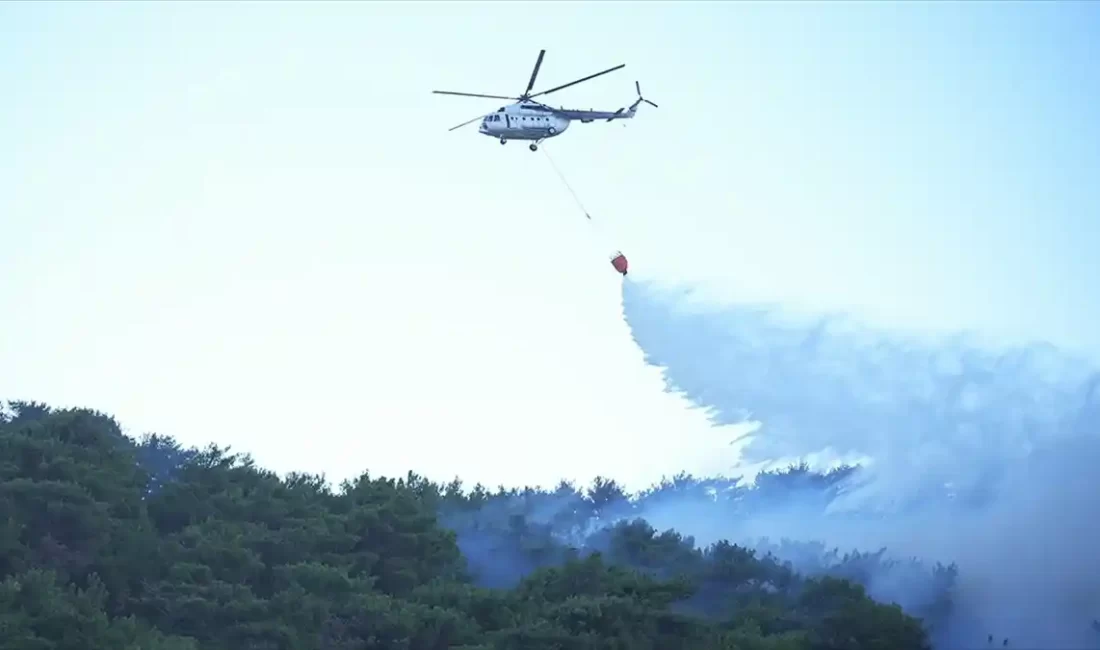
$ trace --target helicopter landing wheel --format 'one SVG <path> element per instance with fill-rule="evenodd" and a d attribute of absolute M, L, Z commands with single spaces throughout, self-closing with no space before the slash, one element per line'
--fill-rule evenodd
<path fill-rule="evenodd" d="M 537 145 L 532 143 L 532 144 L 529 145 L 529 149 L 533 152 L 537 151 L 538 148 Z"/>
<path fill-rule="evenodd" d="M 507 141 L 504 137 L 500 138 L 500 143 L 501 145 L 505 145 L 507 142 Z"/>

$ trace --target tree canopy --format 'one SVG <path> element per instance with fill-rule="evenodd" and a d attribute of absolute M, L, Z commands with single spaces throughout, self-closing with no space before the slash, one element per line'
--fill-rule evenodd
<path fill-rule="evenodd" d="M 869 564 L 887 562 L 878 554 L 853 554 L 822 561 L 821 570 L 805 576 L 765 548 L 748 548 L 723 541 L 703 546 L 673 531 L 658 531 L 641 517 L 646 499 L 659 500 L 680 489 L 713 496 L 715 486 L 683 475 L 632 499 L 615 482 L 601 479 L 585 490 L 563 483 L 554 490 L 464 488 L 459 481 L 439 485 L 414 474 L 398 479 L 364 475 L 334 487 L 316 475 L 294 474 L 281 477 L 256 465 L 250 457 L 219 448 L 185 449 L 169 438 L 150 435 L 138 441 L 126 437 L 112 417 L 86 409 L 55 410 L 41 404 L 16 402 L 0 418 L 0 650 L 368 650 L 679 650 L 917 650 L 929 647 L 929 629 L 948 607 L 954 567 L 917 568 L 938 585 L 919 618 L 871 598 L 859 580 Z M 837 479 L 794 469 L 766 479 L 752 498 L 766 499 L 767 481 L 828 483 Z"/>

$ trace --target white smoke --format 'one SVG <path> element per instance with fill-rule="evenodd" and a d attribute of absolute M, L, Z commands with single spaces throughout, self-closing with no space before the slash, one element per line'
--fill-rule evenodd
<path fill-rule="evenodd" d="M 1011 638 L 1013 647 L 1075 648 L 1096 646 L 1098 638 L 1090 623 L 1100 612 L 1100 490 L 1093 483 L 1092 469 L 1100 458 L 1100 375 L 1091 365 L 1044 344 L 1001 350 L 980 346 L 974 338 L 904 338 L 857 325 L 844 318 L 800 318 L 768 306 L 703 304 L 680 292 L 629 282 L 624 285 L 624 314 L 649 363 L 662 367 L 669 387 L 709 410 L 719 425 L 756 419 L 762 425 L 742 444 L 743 462 L 757 466 L 778 460 L 805 459 L 813 465 L 861 458 L 863 466 L 831 506 L 829 516 L 810 517 L 790 504 L 750 521 L 708 522 L 670 506 L 649 516 L 657 525 L 674 527 L 703 541 L 718 538 L 786 537 L 872 551 L 886 546 L 892 555 L 959 563 L 959 587 L 952 629 L 941 630 L 937 641 L 959 647 L 985 644 L 985 631 Z"/>

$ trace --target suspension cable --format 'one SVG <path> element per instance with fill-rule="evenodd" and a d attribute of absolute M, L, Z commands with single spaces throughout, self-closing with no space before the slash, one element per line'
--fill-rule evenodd
<path fill-rule="evenodd" d="M 577 205 L 587 219 L 591 221 L 591 218 L 578 196 L 559 169 L 550 156 L 545 145 L 541 149 L 549 162 L 553 169 L 574 199 Z"/>

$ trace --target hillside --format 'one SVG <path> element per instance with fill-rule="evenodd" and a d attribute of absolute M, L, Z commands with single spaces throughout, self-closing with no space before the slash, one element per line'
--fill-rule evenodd
<path fill-rule="evenodd" d="M 559 530 L 568 523 L 580 536 L 617 497 L 615 484 L 601 482 L 583 494 L 563 485 L 557 492 L 490 493 L 434 484 L 412 475 L 400 480 L 363 476 L 332 490 L 318 477 L 298 475 L 281 479 L 248 459 L 216 448 L 186 451 L 168 439 L 152 436 L 138 442 L 124 436 L 112 417 L 85 410 L 55 411 L 41 405 L 15 403 L 0 422 L 0 510 L 3 514 L 0 562 L 0 648 L 67 650 L 306 649 L 483 649 L 711 648 L 774 649 L 878 648 L 894 650 L 929 647 L 922 624 L 896 607 L 874 603 L 860 585 L 832 577 L 805 578 L 773 558 L 724 542 L 700 550 L 673 532 L 659 533 L 638 519 L 585 533 L 585 544 L 571 546 L 531 513 L 552 503 L 572 505 L 554 510 Z M 528 514 L 505 507 L 523 502 Z"/>

